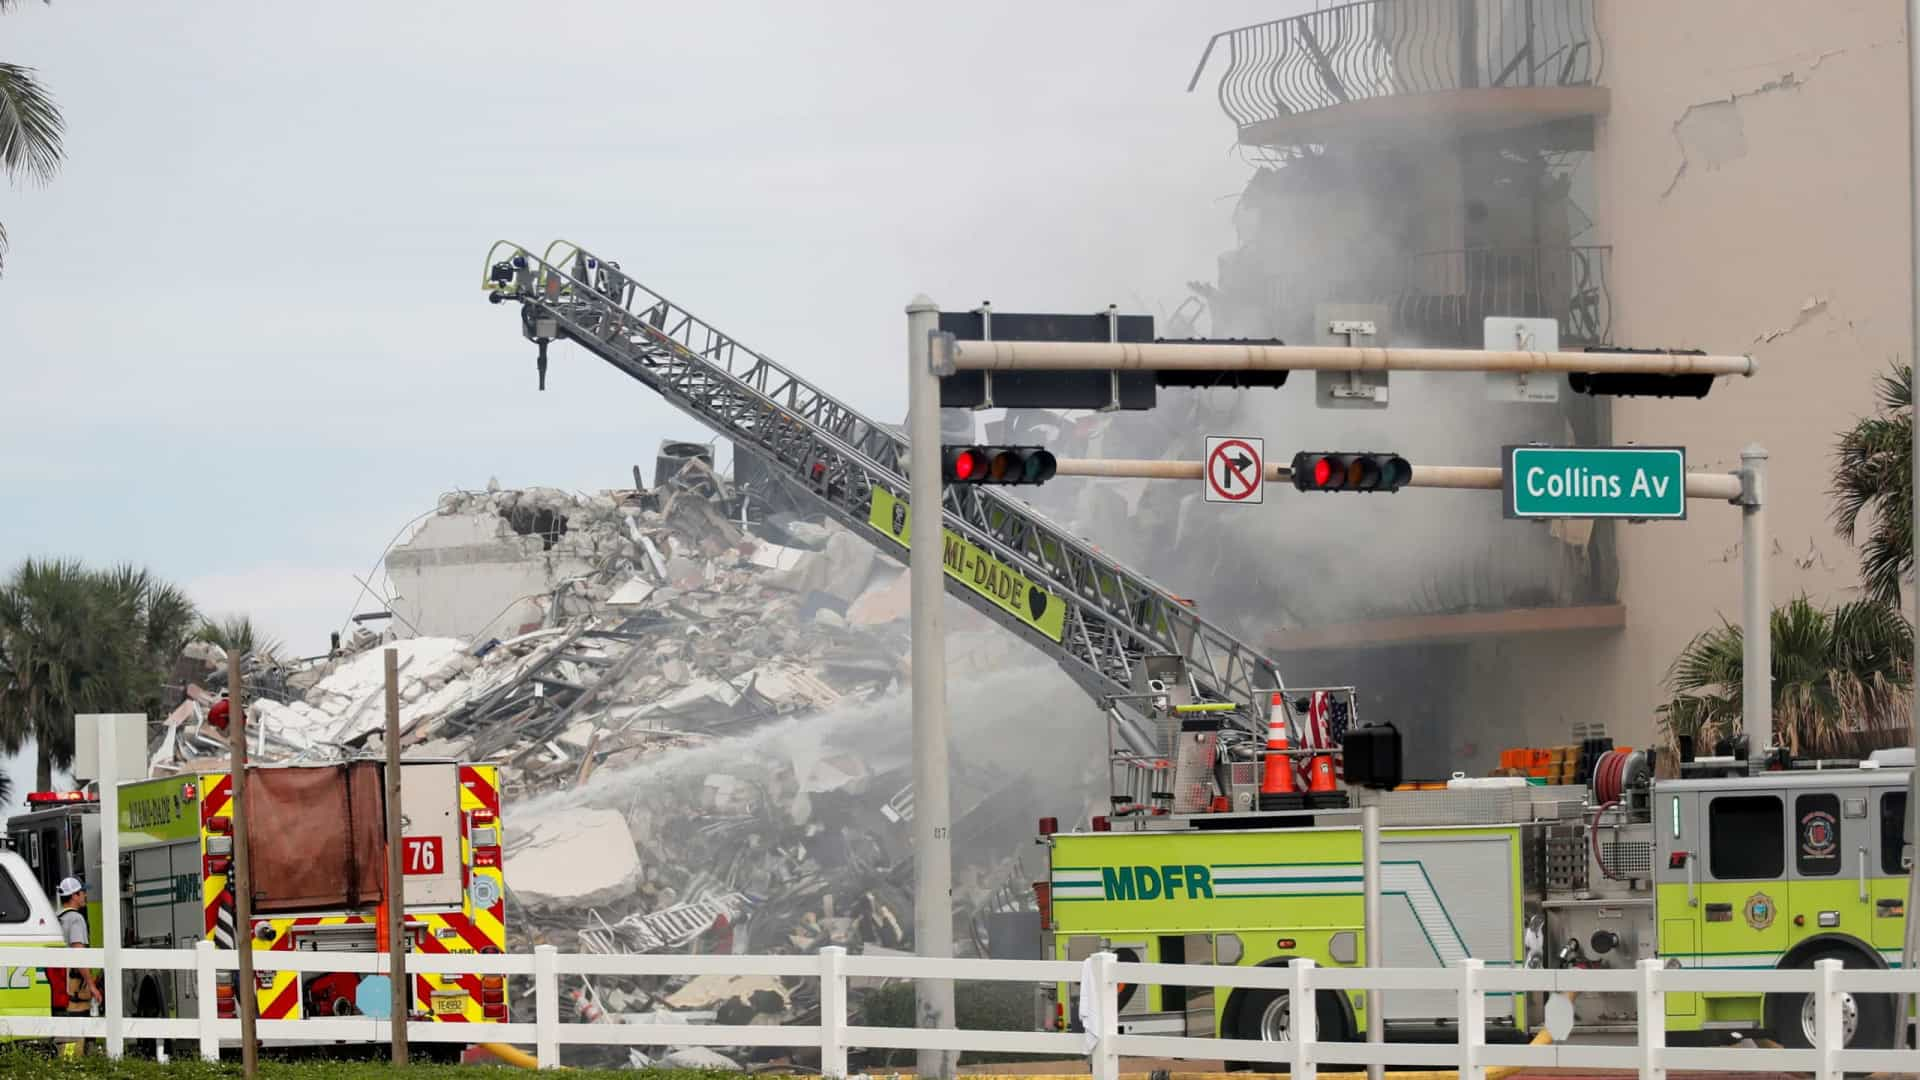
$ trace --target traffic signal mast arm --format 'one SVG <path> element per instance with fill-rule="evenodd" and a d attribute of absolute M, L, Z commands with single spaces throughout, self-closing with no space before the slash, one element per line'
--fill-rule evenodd
<path fill-rule="evenodd" d="M 1197 480 L 1203 478 L 1205 463 L 1200 461 L 1137 459 L 1089 459 L 1061 458 L 1056 460 L 1056 476 Z M 1411 479 L 1403 486 L 1497 491 L 1502 489 L 1502 473 L 1498 467 L 1415 465 L 1411 465 Z M 1731 502 L 1741 496 L 1741 484 L 1738 475 L 1731 473 L 1691 472 L 1686 475 L 1686 493 L 1689 498 Z M 1284 483 L 1292 481 L 1293 473 L 1290 464 L 1269 464 L 1265 465 L 1266 481 Z"/>
<path fill-rule="evenodd" d="M 1575 374 L 1702 376 L 1737 375 L 1751 377 L 1758 369 L 1751 357 L 1667 352 L 1544 352 L 1487 350 L 1268 345 L 1244 343 L 1085 343 L 1081 342 L 944 340 L 936 337 L 933 353 L 935 370 L 1060 371 L 1154 370 L 1161 371 L 1308 370 L 1340 371 L 1566 372 Z"/>
<path fill-rule="evenodd" d="M 542 257 L 503 241 L 489 253 L 485 285 L 491 301 L 521 304 L 523 334 L 540 345 L 543 373 L 546 342 L 571 339 L 768 465 L 776 476 L 891 557 L 905 561 L 907 549 L 881 509 L 905 510 L 911 494 L 906 474 L 908 440 L 892 427 L 877 423 L 628 277 L 618 267 L 566 242 L 555 242 Z M 951 558 L 945 587 L 953 594 L 1050 655 L 1097 700 L 1129 700 L 1142 688 L 1145 657 L 1179 654 L 1198 699 L 1234 703 L 1250 723 L 1263 722 L 1272 691 L 1283 687 L 1275 664 L 1139 573 L 1112 560 L 1023 502 L 986 483 L 946 484 L 944 505 L 947 530 L 1037 587 L 1026 599 L 1046 612 L 1030 619 L 956 577 Z M 942 466 L 936 452 L 925 467 Z"/>

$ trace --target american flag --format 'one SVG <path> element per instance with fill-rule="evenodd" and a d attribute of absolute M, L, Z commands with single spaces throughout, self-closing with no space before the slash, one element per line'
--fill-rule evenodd
<path fill-rule="evenodd" d="M 1308 747 L 1312 749 L 1338 750 L 1348 729 L 1350 710 L 1346 700 L 1336 698 L 1328 691 L 1313 691 L 1309 700 L 1307 731 Z M 1343 780 L 1343 761 L 1335 757 L 1335 775 Z"/>

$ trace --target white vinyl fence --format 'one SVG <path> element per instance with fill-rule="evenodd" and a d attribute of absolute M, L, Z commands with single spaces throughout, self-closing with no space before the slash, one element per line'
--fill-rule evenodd
<path fill-rule="evenodd" d="M 1632 1069 L 1656 1079 L 1667 1069 L 1812 1072 L 1821 1080 L 1841 1080 L 1844 1072 L 1911 1071 L 1920 1066 L 1915 1050 L 1841 1050 L 1841 995 L 1920 993 L 1920 971 L 1843 969 L 1837 960 L 1822 960 L 1814 970 L 1779 971 L 1670 969 L 1651 959 L 1630 970 L 1553 970 L 1486 967 L 1477 959 L 1451 969 L 1325 968 L 1304 960 L 1285 968 L 1121 963 L 1108 952 L 1092 959 L 1098 1018 L 1091 1053 L 1083 1033 L 852 1027 L 846 1014 L 848 977 L 1046 983 L 1081 982 L 1083 966 L 1075 962 L 853 956 L 831 947 L 814 956 L 568 955 L 543 945 L 530 954 L 408 956 L 409 972 L 533 976 L 534 1023 L 408 1023 L 412 1042 L 532 1044 L 541 1067 L 558 1066 L 562 1045 L 686 1046 L 770 1046 L 817 1049 L 825 1076 L 845 1075 L 848 1047 L 969 1051 L 1088 1057 L 1095 1080 L 1116 1080 L 1122 1056 L 1222 1059 L 1285 1065 L 1308 1080 L 1323 1066 L 1416 1065 L 1452 1060 L 1465 1080 L 1482 1080 L 1487 1066 Z M 1316 1041 L 1315 1009 L 1292 1009 L 1293 1041 L 1256 1042 L 1116 1033 L 1118 986 L 1124 983 L 1287 990 L 1299 1001 L 1316 990 L 1450 991 L 1458 995 L 1459 1040 L 1444 1045 Z M 819 979 L 820 1022 L 804 1026 L 560 1022 L 561 976 L 653 976 L 659 975 L 779 976 Z M 215 1059 L 222 1041 L 237 1043 L 240 1022 L 212 1018 L 216 971 L 235 969 L 237 954 L 202 941 L 193 950 L 114 949 L 124 969 L 193 971 L 204 1015 L 194 1019 L 123 1018 L 118 972 L 106 972 L 106 1017 L 0 1019 L 0 1035 L 101 1038 L 117 1056 L 128 1039 L 197 1040 L 202 1057 Z M 1667 1047 L 1664 1026 L 1666 992 L 1727 991 L 1817 994 L 1817 1046 L 1808 1050 Z M 1485 1040 L 1486 994 L 1534 992 L 1630 992 L 1638 997 L 1639 1032 L 1636 1045 L 1490 1045 Z M 390 1021 L 367 1017 L 258 1021 L 260 1040 L 382 1042 L 391 1037 Z M 276 971 L 387 973 L 385 953 L 285 952 L 256 957 Z M 103 967 L 107 949 L 6 949 L 12 965 Z"/>

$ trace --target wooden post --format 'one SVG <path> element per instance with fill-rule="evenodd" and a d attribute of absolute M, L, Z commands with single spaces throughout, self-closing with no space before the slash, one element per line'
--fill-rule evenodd
<path fill-rule="evenodd" d="M 397 650 L 390 647 L 384 650 L 386 704 L 386 825 L 388 894 L 386 899 L 387 929 L 391 991 L 392 1064 L 403 1067 L 408 1061 L 407 1025 L 412 995 L 406 968 L 406 919 L 402 838 L 402 812 L 400 746 L 400 717 Z"/>
<path fill-rule="evenodd" d="M 228 648 L 229 728 L 232 812 L 233 825 L 231 879 L 235 911 L 234 939 L 238 962 L 235 978 L 235 1001 L 240 1023 L 243 1076 L 248 1080 L 257 1076 L 257 984 L 254 973 L 251 916 L 251 881 L 247 835 L 247 784 L 246 705 L 241 678 L 240 656 L 234 648 Z"/>

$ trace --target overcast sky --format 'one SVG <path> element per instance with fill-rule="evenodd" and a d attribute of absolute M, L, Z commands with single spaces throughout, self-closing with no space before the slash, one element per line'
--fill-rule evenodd
<path fill-rule="evenodd" d="M 579 350 L 560 346 L 543 396 L 513 308 L 488 306 L 479 287 L 488 244 L 503 238 L 534 246 L 562 236 L 617 258 L 632 275 L 881 419 L 902 419 L 903 304 L 919 290 L 954 309 L 989 299 L 1003 309 L 1169 311 L 1232 244 L 1231 207 L 1249 172 L 1213 94 L 1221 57 L 1192 95 L 1184 87 L 1210 34 L 1310 7 L 1304 0 L 1038 3 L 570 3 L 107 4 L 65 0 L 0 16 L 0 59 L 37 67 L 66 114 L 68 162 L 50 187 L 0 190 L 11 247 L 0 289 L 0 346 L 8 360 L 0 429 L 0 566 L 32 553 L 140 563 L 183 585 L 209 611 L 250 611 L 302 655 L 322 650 L 392 535 L 449 489 L 500 483 L 593 490 L 623 485 L 663 437 L 707 437 L 697 424 Z"/>

